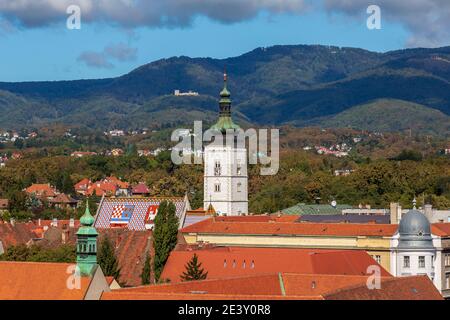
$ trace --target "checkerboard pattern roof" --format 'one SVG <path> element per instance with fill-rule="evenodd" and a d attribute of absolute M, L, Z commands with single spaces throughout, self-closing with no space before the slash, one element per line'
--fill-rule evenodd
<path fill-rule="evenodd" d="M 100 204 L 96 217 L 96 220 L 94 226 L 99 229 L 107 229 L 111 228 L 111 218 L 115 209 L 120 206 L 134 207 L 130 220 L 126 226 L 130 230 L 141 231 L 145 231 L 146 218 L 148 210 L 151 206 L 159 206 L 162 201 L 170 201 L 176 206 L 176 213 L 180 221 L 180 227 L 183 224 L 186 212 L 189 208 L 189 203 L 185 198 L 165 197 L 158 198 L 154 197 L 148 198 L 104 198 Z"/>

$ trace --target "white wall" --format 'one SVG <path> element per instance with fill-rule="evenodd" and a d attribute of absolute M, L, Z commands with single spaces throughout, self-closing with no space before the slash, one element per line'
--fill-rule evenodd
<path fill-rule="evenodd" d="M 248 183 L 247 160 L 247 152 L 245 148 L 237 148 L 213 146 L 209 146 L 205 148 L 204 161 L 205 161 L 204 184 L 204 207 L 206 210 L 211 202 L 217 214 L 237 215 L 248 214 Z M 215 175 L 216 162 L 220 163 L 220 175 Z M 216 185 L 220 185 L 220 192 L 215 191 Z M 240 173 L 238 173 L 238 165 L 240 168 Z"/>

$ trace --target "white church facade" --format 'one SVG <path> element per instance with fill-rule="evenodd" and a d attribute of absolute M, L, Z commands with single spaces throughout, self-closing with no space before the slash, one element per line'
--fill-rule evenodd
<path fill-rule="evenodd" d="M 223 144 L 212 144 L 205 147 L 204 154 L 204 209 L 208 208 L 212 206 L 218 215 L 236 216 L 248 214 L 248 192 L 247 151 L 245 146 L 238 146 L 234 143 L 234 138 L 228 140 L 233 140 L 232 145 L 226 143 L 225 134 L 231 134 L 235 137 L 240 128 L 232 122 L 231 113 L 231 95 L 227 88 L 227 78 L 225 73 L 224 80 L 224 88 L 220 94 L 220 100 L 219 104 L 220 108 L 219 118 L 217 122 L 211 129 L 221 134 L 223 138 Z"/>

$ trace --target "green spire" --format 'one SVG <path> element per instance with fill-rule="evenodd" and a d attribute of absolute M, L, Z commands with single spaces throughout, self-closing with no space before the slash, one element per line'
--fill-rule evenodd
<path fill-rule="evenodd" d="M 94 217 L 90 213 L 88 200 L 86 203 L 86 209 L 84 215 L 80 219 L 81 226 L 77 233 L 77 265 L 82 276 L 87 276 L 91 275 L 94 268 L 97 264 L 97 241 L 98 233 L 93 225 L 95 221 Z"/>
<path fill-rule="evenodd" d="M 94 217 L 91 215 L 89 207 L 89 203 L 87 199 L 86 203 L 86 207 L 84 215 L 81 217 L 80 222 L 83 226 L 85 226 L 89 227 L 93 225 L 94 221 Z"/>
<path fill-rule="evenodd" d="M 219 103 L 220 109 L 219 118 L 217 122 L 211 129 L 216 130 L 223 132 L 229 129 L 233 129 L 235 130 L 239 129 L 239 126 L 233 123 L 231 116 L 231 94 L 227 87 L 227 75 L 228 74 L 224 73 L 224 87 L 220 94 L 220 99 Z"/>

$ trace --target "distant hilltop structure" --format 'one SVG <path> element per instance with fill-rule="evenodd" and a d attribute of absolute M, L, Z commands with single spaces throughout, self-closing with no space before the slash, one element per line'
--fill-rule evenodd
<path fill-rule="evenodd" d="M 181 92 L 181 91 L 177 89 L 178 90 L 174 90 L 174 96 L 199 96 L 199 94 L 200 93 L 196 92 L 190 90 L 187 92 Z"/>

